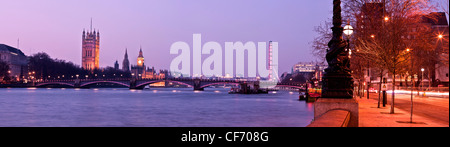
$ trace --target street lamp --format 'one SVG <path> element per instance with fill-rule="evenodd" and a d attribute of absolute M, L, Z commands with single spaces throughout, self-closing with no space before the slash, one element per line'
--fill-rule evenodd
<path fill-rule="evenodd" d="M 343 33 L 347 36 L 348 49 L 349 55 L 351 55 L 350 44 L 350 38 L 353 33 L 353 27 L 351 26 L 349 20 L 347 24 L 344 28 L 344 29 Z"/>
<path fill-rule="evenodd" d="M 322 84 L 322 98 L 339 99 L 353 99 L 353 94 L 354 88 L 352 85 L 353 81 L 353 77 L 351 75 L 350 64 L 350 60 L 347 53 L 344 49 L 347 44 L 343 39 L 344 32 L 344 28 L 342 26 L 341 4 L 341 0 L 333 0 L 333 16 L 332 23 L 333 21 L 332 34 L 332 38 L 328 44 L 329 48 L 326 58 L 328 62 L 329 66 L 326 70 L 326 73 L 322 76 L 323 81 L 328 81 Z M 347 34 L 352 31 L 346 30 Z"/>
<path fill-rule="evenodd" d="M 409 48 L 406 49 L 406 50 L 410 55 L 409 59 L 410 57 L 411 66 L 411 74 L 410 72 L 411 76 L 411 98 L 410 96 L 411 100 L 411 108 L 410 119 L 410 123 L 413 123 L 413 104 L 414 106 L 413 96 L 414 88 L 413 90 L 414 86 L 414 79 L 412 74 L 413 72 L 413 66 L 412 53 L 411 51 L 413 51 Z"/>
<path fill-rule="evenodd" d="M 348 41 L 349 39 L 353 33 L 353 27 L 351 26 L 349 22 L 348 23 L 344 28 L 344 33 L 347 37 Z"/>
<path fill-rule="evenodd" d="M 423 76 L 425 69 L 423 68 L 421 68 L 422 75 L 421 86 L 421 91 L 425 92 L 423 90 L 424 74 Z M 425 94 L 424 92 L 423 95 Z"/>

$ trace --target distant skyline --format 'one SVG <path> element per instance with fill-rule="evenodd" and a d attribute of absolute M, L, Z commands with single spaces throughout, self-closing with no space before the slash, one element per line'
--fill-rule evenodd
<path fill-rule="evenodd" d="M 48 53 L 51 57 L 66 60 L 81 66 L 81 45 L 82 31 L 90 29 L 91 17 L 93 21 L 93 27 L 96 31 L 100 31 L 100 67 L 113 66 L 117 59 L 121 64 L 127 47 L 130 63 L 135 65 L 141 45 L 144 53 L 146 65 L 158 69 L 169 69 L 171 60 L 178 55 L 169 55 L 169 50 L 172 43 L 179 41 L 187 42 L 192 47 L 192 35 L 196 33 L 202 34 L 202 43 L 213 41 L 219 42 L 223 46 L 225 42 L 243 41 L 264 42 L 274 41 L 279 42 L 279 73 L 289 72 L 294 64 L 301 62 L 317 61 L 317 57 L 312 56 L 310 43 L 317 34 L 313 31 L 314 27 L 319 25 L 332 17 L 332 0 L 214 0 L 198 0 L 192 1 L 178 0 L 65 0 L 16 0 L 12 1 L 3 1 L 0 11 L 0 17 L 3 21 L 0 25 L 0 43 L 16 47 L 18 39 L 20 39 L 20 49 L 27 55 L 43 52 Z"/>

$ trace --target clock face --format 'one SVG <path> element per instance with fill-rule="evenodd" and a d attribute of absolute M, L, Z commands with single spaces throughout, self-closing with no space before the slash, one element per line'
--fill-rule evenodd
<path fill-rule="evenodd" d="M 144 61 L 144 59 L 142 58 L 138 58 L 138 65 L 143 65 Z"/>

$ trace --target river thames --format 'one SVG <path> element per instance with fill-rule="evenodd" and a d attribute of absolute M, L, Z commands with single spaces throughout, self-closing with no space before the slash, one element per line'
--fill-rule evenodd
<path fill-rule="evenodd" d="M 205 89 L 205 91 L 194 91 L 190 88 L 155 88 L 143 90 L 132 90 L 119 88 L 97 89 L 80 89 L 46 88 L 39 89 L 31 88 L 5 89 L 0 89 L 0 127 L 7 127 L 305 127 L 313 120 L 314 112 L 313 103 L 307 103 L 303 101 L 298 101 L 298 92 L 279 91 L 263 95 L 240 95 L 228 94 L 228 89 Z"/>

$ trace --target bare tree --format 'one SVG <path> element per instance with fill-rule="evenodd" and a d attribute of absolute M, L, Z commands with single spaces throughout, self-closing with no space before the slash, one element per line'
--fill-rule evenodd
<path fill-rule="evenodd" d="M 318 36 L 314 38 L 314 39 L 310 44 L 312 48 L 312 54 L 317 57 L 320 61 L 321 62 L 325 62 L 325 58 L 327 53 L 328 48 L 329 50 L 328 43 L 332 37 L 332 30 L 330 29 L 332 26 L 332 24 L 330 20 L 328 20 L 321 24 L 320 25 L 315 27 L 314 30 L 318 35 Z"/>
<path fill-rule="evenodd" d="M 366 3 L 363 4 L 362 10 L 375 8 L 374 13 L 372 16 L 365 14 L 361 15 L 363 11 L 354 12 L 353 9 L 348 9 L 349 12 L 356 16 L 356 24 L 364 24 L 356 26 L 356 33 L 359 33 L 354 40 L 356 40 L 355 47 L 358 51 L 357 53 L 369 60 L 375 66 L 390 73 L 392 77 L 393 89 L 392 98 L 391 113 L 395 113 L 393 108 L 395 97 L 396 76 L 399 74 L 404 74 L 408 71 L 409 59 L 410 53 L 406 51 L 413 46 L 428 46 L 429 37 L 419 37 L 416 35 L 427 31 L 418 29 L 412 31 L 411 29 L 419 28 L 416 26 L 421 23 L 423 15 L 429 14 L 432 9 L 429 0 L 391 0 L 381 4 L 381 8 L 383 12 L 380 14 L 379 7 L 367 7 Z M 357 5 L 362 1 L 359 0 L 349 0 Z M 428 57 L 437 57 L 431 55 Z"/>

